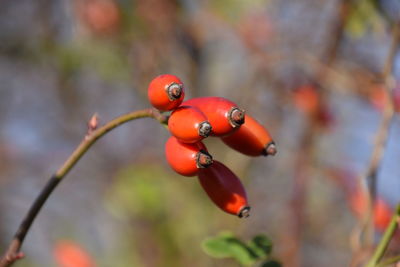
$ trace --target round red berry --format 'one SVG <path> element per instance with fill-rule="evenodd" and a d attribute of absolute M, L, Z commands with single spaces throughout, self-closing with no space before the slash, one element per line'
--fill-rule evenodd
<path fill-rule="evenodd" d="M 185 94 L 184 90 L 184 86 L 181 80 L 176 76 L 168 74 L 165 74 L 158 76 L 151 81 L 148 88 L 148 98 L 151 104 L 156 108 L 161 111 L 167 111 L 172 110 L 178 107 L 182 103 Z"/>

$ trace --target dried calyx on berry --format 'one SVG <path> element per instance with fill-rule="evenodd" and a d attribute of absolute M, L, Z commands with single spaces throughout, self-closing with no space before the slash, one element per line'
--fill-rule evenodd
<path fill-rule="evenodd" d="M 205 150 L 201 149 L 197 154 L 196 160 L 197 166 L 197 168 L 206 168 L 210 166 L 213 162 L 213 159 L 211 155 Z"/>
<path fill-rule="evenodd" d="M 277 150 L 275 142 L 271 141 L 273 142 L 268 143 L 264 148 L 262 152 L 262 155 L 267 156 L 269 155 L 274 156 L 277 152 Z"/>
<path fill-rule="evenodd" d="M 246 218 L 250 216 L 250 211 L 251 207 L 247 206 L 243 207 L 238 213 L 238 217 L 241 218 Z"/>
<path fill-rule="evenodd" d="M 211 124 L 207 121 L 204 121 L 200 123 L 198 127 L 198 134 L 203 137 L 208 137 L 211 132 L 212 128 Z"/>
<path fill-rule="evenodd" d="M 179 84 L 174 82 L 166 87 L 166 91 L 169 98 L 172 101 L 176 100 L 180 98 L 184 91 L 183 86 L 183 84 Z"/>
<path fill-rule="evenodd" d="M 228 115 L 228 119 L 234 129 L 235 128 L 241 126 L 245 121 L 245 112 L 237 107 L 233 107 L 229 112 Z"/>

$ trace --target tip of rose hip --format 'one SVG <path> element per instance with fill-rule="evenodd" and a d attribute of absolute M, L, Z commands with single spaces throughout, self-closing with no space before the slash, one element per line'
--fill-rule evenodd
<path fill-rule="evenodd" d="M 270 142 L 272 143 L 267 144 L 264 149 L 262 153 L 264 156 L 268 156 L 269 155 L 273 156 L 277 153 L 277 149 L 276 146 L 274 142 Z"/>
<path fill-rule="evenodd" d="M 250 216 L 250 209 L 252 209 L 248 206 L 243 207 L 239 212 L 238 215 L 239 218 L 246 218 Z"/>
<path fill-rule="evenodd" d="M 237 127 L 241 125 L 245 122 L 245 111 L 240 109 L 236 107 L 234 107 L 230 112 L 229 116 L 229 120 L 233 127 Z"/>
<path fill-rule="evenodd" d="M 171 101 L 172 99 L 172 101 L 180 98 L 182 94 L 183 90 L 183 86 L 181 84 L 173 83 L 172 84 L 168 86 L 167 91 L 168 96 Z"/>
<path fill-rule="evenodd" d="M 211 124 L 207 121 L 203 121 L 205 122 L 200 123 L 198 131 L 199 135 L 203 137 L 208 137 L 210 135 L 212 128 Z"/>
<path fill-rule="evenodd" d="M 203 150 L 202 150 L 198 153 L 197 160 L 197 167 L 200 168 L 206 168 L 212 164 L 213 162 L 212 156 L 207 152 Z"/>

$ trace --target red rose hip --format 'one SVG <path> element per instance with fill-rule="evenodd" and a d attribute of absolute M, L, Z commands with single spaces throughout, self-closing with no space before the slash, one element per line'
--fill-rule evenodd
<path fill-rule="evenodd" d="M 183 84 L 181 80 L 176 76 L 168 74 L 164 74 L 158 76 L 151 81 L 148 88 L 148 98 L 151 104 L 156 108 L 161 111 L 165 111 L 172 110 L 177 107 L 181 104 L 184 98 L 185 93 Z"/>
<path fill-rule="evenodd" d="M 224 143 L 235 150 L 246 155 L 250 156 L 271 155 L 275 155 L 277 152 L 275 144 L 268 130 L 253 118 L 246 114 L 244 123 L 239 129 L 228 136 L 221 138 Z"/>
<path fill-rule="evenodd" d="M 166 141 L 165 147 L 165 152 L 167 161 L 173 170 L 180 174 L 184 176 L 193 176 L 198 173 L 199 169 L 206 168 L 213 163 L 212 156 L 208 153 L 206 148 L 204 144 L 200 142 L 191 144 L 185 143 L 180 142 L 176 137 L 172 136 Z"/>
<path fill-rule="evenodd" d="M 211 131 L 211 126 L 206 117 L 198 108 L 190 106 L 180 106 L 172 112 L 170 117 L 168 121 L 168 127 L 172 135 L 179 139 L 179 141 L 186 143 L 194 143 L 200 141 L 209 135 Z"/>
<path fill-rule="evenodd" d="M 211 199 L 219 208 L 228 213 L 239 216 L 240 218 L 249 216 L 250 207 L 248 206 L 246 192 L 239 178 L 227 167 L 223 164 L 215 160 L 209 168 L 199 170 L 198 177 L 201 185 Z"/>
<path fill-rule="evenodd" d="M 194 98 L 186 101 L 182 104 L 196 107 L 202 111 L 208 119 L 212 127 L 211 135 L 216 136 L 223 136 L 231 134 L 232 132 L 243 124 L 245 120 L 245 112 L 239 108 L 237 106 L 235 103 L 227 99 L 220 97 L 200 97 L 198 98 Z"/>

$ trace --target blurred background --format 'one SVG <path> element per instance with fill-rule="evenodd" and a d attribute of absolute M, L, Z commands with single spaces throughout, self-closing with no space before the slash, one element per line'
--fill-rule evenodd
<path fill-rule="evenodd" d="M 195 178 L 182 177 L 171 171 L 164 158 L 164 144 L 170 134 L 155 120 L 141 119 L 119 127 L 100 140 L 81 160 L 51 196 L 36 220 L 23 245 L 26 258 L 14 266 L 59 266 L 65 242 L 85 252 L 96 266 L 239 266 L 235 261 L 228 259 L 213 259 L 201 249 L 202 240 L 228 230 L 244 240 L 261 233 L 270 237 L 274 244 L 273 256 L 287 266 L 347 266 L 357 256 L 351 237 L 365 208 L 358 178 L 366 172 L 386 99 L 381 74 L 390 47 L 393 22 L 400 20 L 400 2 L 396 0 L 375 1 L 371 0 L 336 1 L 300 0 L 221 0 L 215 1 L 173 0 L 3 0 L 0 5 L 0 248 L 3 252 L 27 210 L 50 176 L 59 168 L 85 135 L 89 118 L 97 112 L 101 124 L 121 114 L 148 107 L 147 87 L 152 78 L 163 73 L 177 74 L 185 84 L 187 98 L 213 95 L 229 98 L 266 126 L 277 143 L 278 153 L 275 157 L 249 158 L 227 148 L 218 139 L 208 138 L 205 142 L 214 158 L 223 162 L 239 176 L 245 185 L 252 209 L 250 218 L 239 219 L 221 211 L 211 203 Z M 376 219 L 377 237 L 385 225 L 395 204 L 400 201 L 400 170 L 398 162 L 400 155 L 400 119 L 395 113 L 390 129 L 387 147 L 378 176 L 378 191 L 383 217 Z M 400 79 L 400 55 L 394 55 L 394 76 Z M 396 109 L 400 110 L 400 87 L 394 89 Z"/>

